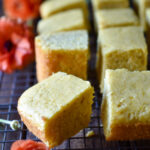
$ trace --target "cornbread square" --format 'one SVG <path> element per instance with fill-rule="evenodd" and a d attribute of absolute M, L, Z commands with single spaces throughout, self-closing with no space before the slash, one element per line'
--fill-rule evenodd
<path fill-rule="evenodd" d="M 146 139 L 150 139 L 150 71 L 143 71 L 141 72 L 137 71 L 131 72 L 124 69 L 120 69 L 118 70 L 106 70 L 105 82 L 104 87 L 104 93 L 101 112 L 101 116 L 103 124 L 104 132 L 107 141 L 114 140 L 131 140 Z"/>
<path fill-rule="evenodd" d="M 19 100 L 18 105 L 18 110 L 22 120 L 30 131 L 43 141 L 46 145 L 52 148 L 60 144 L 65 140 L 70 137 L 74 135 L 82 129 L 88 126 L 90 119 L 90 114 L 91 116 L 93 94 L 94 90 L 88 81 L 85 81 L 72 75 L 68 75 L 65 73 L 61 72 L 54 74 L 50 77 L 42 82 L 32 87 L 23 93 Z"/>
<path fill-rule="evenodd" d="M 79 77 L 83 79 L 87 79 L 87 69 L 89 53 L 88 42 L 88 32 L 85 30 L 77 30 L 75 31 L 61 32 L 53 34 L 44 34 L 40 36 L 37 37 L 35 42 L 36 52 L 36 61 L 37 77 L 38 81 L 41 81 L 49 76 L 54 72 L 56 72 L 60 71 L 65 72 L 69 74 L 72 74 Z"/>
<path fill-rule="evenodd" d="M 40 9 L 40 13 L 42 17 L 42 18 L 46 18 L 57 13 L 59 13 L 63 11 L 69 10 L 70 9 L 81 8 L 86 18 L 88 16 L 87 5 L 85 0 L 48 0 L 50 1 L 45 1 L 41 4 Z"/>
<path fill-rule="evenodd" d="M 104 29 L 99 32 L 99 38 L 98 42 L 99 44 L 97 64 L 97 68 L 99 76 L 99 78 L 101 81 L 101 92 L 103 92 L 103 82 L 105 74 L 105 70 L 108 69 L 118 69 L 125 68 L 131 71 L 137 70 L 141 71 L 142 70 L 146 70 L 147 68 L 147 56 L 148 54 L 147 47 L 142 29 L 140 28 L 142 27 L 136 27 L 130 26 L 132 27 L 122 27 L 110 28 Z"/>
<path fill-rule="evenodd" d="M 134 12 L 131 8 L 122 8 L 120 9 L 106 9 L 100 10 L 96 12 L 96 18 L 95 23 L 96 21 L 97 30 L 106 28 L 115 27 L 128 26 L 132 26 L 136 25 L 135 26 L 139 25 L 139 21 L 138 18 Z"/>
<path fill-rule="evenodd" d="M 137 7 L 138 12 L 140 19 L 141 25 L 144 31 L 146 31 L 146 9 L 149 8 L 150 8 L 150 0 L 135 0 L 134 5 L 135 3 L 135 7 Z"/>
<path fill-rule="evenodd" d="M 92 4 L 95 11 L 99 9 L 104 9 L 119 8 L 125 8 L 129 7 L 129 0 L 92 0 Z"/>
<path fill-rule="evenodd" d="M 46 33 L 53 33 L 63 31 L 74 30 L 83 29 L 87 29 L 87 25 L 82 11 L 81 9 L 75 9 L 71 10 L 65 11 L 61 13 L 59 13 L 54 15 L 49 17 L 49 18 L 42 20 L 39 21 L 37 29 L 39 34 Z"/>

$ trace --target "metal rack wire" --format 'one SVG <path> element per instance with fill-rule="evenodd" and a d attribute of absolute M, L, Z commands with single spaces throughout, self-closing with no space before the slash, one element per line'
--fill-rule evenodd
<path fill-rule="evenodd" d="M 89 72 L 88 70 L 89 79 L 94 87 L 95 87 L 95 97 L 93 107 L 93 112 L 91 117 L 91 121 L 88 127 L 78 133 L 78 134 L 71 138 L 67 140 L 61 145 L 56 148 L 53 149 L 55 150 L 91 150 L 100 150 L 98 149 L 105 150 L 150 150 L 150 141 L 142 141 L 110 142 L 106 142 L 104 138 L 102 126 L 101 127 L 100 112 L 101 96 L 99 93 L 98 83 L 96 79 L 96 74 L 94 68 L 95 57 L 96 51 L 96 36 L 93 31 L 90 35 L 90 37 L 91 59 L 89 63 Z M 18 71 L 11 75 L 3 74 L 5 73 L 0 72 L 0 118 L 11 120 L 16 119 L 20 120 L 18 113 L 16 108 L 18 99 L 22 92 L 31 86 L 36 83 L 35 69 L 34 64 L 22 71 Z M 38 140 L 33 134 L 28 131 L 25 125 L 21 122 L 21 130 L 17 131 L 13 131 L 8 127 L 10 126 L 6 126 L 2 129 L 0 129 L 0 150 L 9 150 L 13 142 L 20 139 L 29 139 Z M 94 131 L 96 135 L 95 137 L 88 138 L 84 135 L 90 130 Z M 0 0 L 0 2 L 0 8 L 2 5 Z"/>

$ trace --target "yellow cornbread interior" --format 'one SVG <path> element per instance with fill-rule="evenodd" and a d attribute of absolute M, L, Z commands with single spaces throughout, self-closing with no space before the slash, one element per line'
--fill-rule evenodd
<path fill-rule="evenodd" d="M 89 88 L 81 95 L 74 99 L 72 103 L 68 104 L 67 107 L 62 110 L 53 117 L 55 118 L 53 118 L 46 123 L 45 128 L 45 134 L 47 139 L 50 139 L 50 143 L 54 143 L 53 145 L 55 146 L 60 144 L 66 139 L 74 135 L 82 129 L 87 127 L 89 122 L 90 122 L 91 108 L 92 101 L 91 101 L 93 97 L 92 92 L 93 94 L 93 90 Z M 49 128 L 50 127 L 52 128 Z"/>
<path fill-rule="evenodd" d="M 81 9 L 75 9 L 71 10 L 65 11 L 64 12 L 56 14 L 47 18 L 48 19 L 41 20 L 39 21 L 37 29 L 39 34 L 44 33 L 51 33 L 63 31 L 74 30 L 83 29 L 87 29 L 87 27 L 85 19 L 83 13 Z"/>
<path fill-rule="evenodd" d="M 109 9 L 105 10 L 107 9 L 100 10 L 96 12 L 96 16 L 97 28 L 100 29 L 112 27 L 126 26 L 135 25 L 139 25 L 139 21 L 137 16 L 135 15 L 134 11 L 130 8 L 123 8 L 119 9 Z"/>
<path fill-rule="evenodd" d="M 108 0 L 92 0 L 93 6 L 95 10 L 100 9 L 104 9 L 119 8 L 125 8 L 129 6 L 129 1 L 127 0 L 110 0 L 112 1 Z"/>
<path fill-rule="evenodd" d="M 146 70 L 147 66 L 147 46 L 144 37 L 143 33 L 140 27 L 120 27 L 116 28 L 110 28 L 101 30 L 99 34 L 100 38 L 99 39 L 99 48 L 97 56 L 98 54 L 97 66 L 99 77 L 101 81 L 101 92 L 103 92 L 103 82 L 105 74 L 105 70 L 108 69 L 118 69 L 125 68 L 130 70 L 131 71 L 137 70 L 141 71 L 142 70 Z M 100 72 L 101 69 L 101 74 Z"/>
<path fill-rule="evenodd" d="M 20 98 L 18 105 L 18 109 L 19 113 L 30 121 L 34 128 L 29 127 L 31 126 L 27 126 L 31 132 L 32 132 L 44 142 L 51 148 L 58 145 L 63 141 L 76 133 L 87 126 L 90 120 L 92 100 L 93 98 L 93 89 L 89 82 L 76 77 L 72 75 L 67 75 L 66 73 L 58 72 L 47 79 L 32 87 L 23 93 L 23 94 Z M 32 130 L 36 127 L 42 135 Z M 27 123 L 24 121 L 25 125 Z"/>
<path fill-rule="evenodd" d="M 87 10 L 86 1 L 84 0 L 61 0 L 61 3 L 60 0 L 51 0 L 49 1 L 45 1 L 41 4 L 40 9 L 40 11 L 42 18 L 46 18 L 57 13 L 59 13 L 63 11 L 69 10 L 70 9 L 81 8 L 86 18 L 87 16 L 87 12 L 88 14 Z"/>
<path fill-rule="evenodd" d="M 150 125 L 150 72 L 148 71 L 144 71 L 140 72 L 138 71 L 130 72 L 124 69 L 120 69 L 116 70 L 106 70 L 105 82 L 104 89 L 104 93 L 101 116 L 104 128 L 104 132 L 107 140 L 137 139 L 149 137 L 149 132 L 147 133 L 144 131 L 148 131 L 147 130 Z M 142 130 L 136 131 L 137 126 L 145 127 L 147 127 Z M 130 128 L 132 132 L 130 133 L 125 133 L 128 131 L 123 129 L 125 128 L 126 129 Z M 123 135 L 123 137 L 119 137 L 122 135 L 116 135 L 120 133 L 124 134 Z"/>
<path fill-rule="evenodd" d="M 87 79 L 88 57 L 89 58 L 88 38 L 88 32 L 85 30 L 77 30 L 79 31 L 60 32 L 52 35 L 48 34 L 41 35 L 36 38 L 36 47 L 38 47 L 38 50 L 36 50 L 36 54 L 37 58 L 41 58 L 41 60 L 47 58 L 46 64 L 39 61 L 37 61 L 37 72 L 44 72 L 44 69 L 48 71 L 43 74 L 41 74 L 37 73 L 38 77 L 39 80 L 47 77 L 51 75 L 51 71 L 56 72 L 60 71 L 65 72 L 69 74 L 72 74 L 79 77 L 83 79 Z M 41 53 L 45 53 L 42 56 Z"/>

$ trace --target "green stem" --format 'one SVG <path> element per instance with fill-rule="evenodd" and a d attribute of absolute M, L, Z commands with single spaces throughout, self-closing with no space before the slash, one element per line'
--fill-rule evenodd
<path fill-rule="evenodd" d="M 19 121 L 16 120 L 10 121 L 2 119 L 0 119 L 0 123 L 5 124 L 11 125 L 10 126 L 12 130 L 17 130 L 21 128 L 21 126 L 19 122 Z"/>
<path fill-rule="evenodd" d="M 0 119 L 0 123 L 7 124 L 11 124 L 11 121 L 6 120 L 2 119 Z"/>

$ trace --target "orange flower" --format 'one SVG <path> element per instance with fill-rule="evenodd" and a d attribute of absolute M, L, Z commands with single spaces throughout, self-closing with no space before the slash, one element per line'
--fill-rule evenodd
<path fill-rule="evenodd" d="M 43 0 L 3 0 L 5 13 L 6 15 L 14 19 L 19 19 L 17 18 L 24 20 L 32 19 L 38 17 L 39 15 L 39 8 L 42 1 Z"/>
<path fill-rule="evenodd" d="M 14 142 L 11 147 L 11 150 L 50 150 L 50 149 L 46 147 L 44 143 L 40 142 L 38 142 L 30 140 L 19 140 L 15 142 Z"/>
<path fill-rule="evenodd" d="M 10 73 L 17 69 L 21 69 L 25 66 L 32 62 L 34 59 L 34 35 L 31 28 L 27 27 L 27 25 L 18 21 L 9 19 L 5 17 L 1 17 L 0 20 L 0 70 L 4 71 L 5 72 Z"/>

